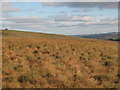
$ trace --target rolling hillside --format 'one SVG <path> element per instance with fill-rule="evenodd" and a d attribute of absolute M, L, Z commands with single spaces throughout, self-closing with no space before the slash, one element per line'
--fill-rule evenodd
<path fill-rule="evenodd" d="M 119 82 L 120 76 L 118 73 L 118 42 L 100 40 L 88 39 L 70 36 L 51 34 L 38 33 L 28 32 L 9 30 L 3 30 L 2 33 L 2 68 L 3 80 L 2 78 L 3 84 L 3 88 L 118 88 L 119 86 Z"/>
<path fill-rule="evenodd" d="M 106 40 L 116 41 L 120 41 L 120 38 L 118 37 L 120 33 L 115 32 L 111 32 L 111 33 L 98 34 L 94 34 L 82 35 L 71 35 L 73 36 L 85 38 L 97 39 Z"/>

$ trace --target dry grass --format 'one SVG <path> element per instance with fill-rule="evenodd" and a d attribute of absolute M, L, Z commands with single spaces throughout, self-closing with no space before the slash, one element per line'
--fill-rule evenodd
<path fill-rule="evenodd" d="M 118 73 L 118 42 L 107 41 L 97 40 L 79 38 L 75 38 L 67 36 L 61 36 L 57 37 L 57 35 L 51 38 L 49 34 L 47 38 L 43 33 L 42 37 L 39 35 L 35 37 L 25 37 L 25 32 L 23 36 L 16 36 L 20 34 L 18 33 L 22 33 L 24 32 L 16 32 L 14 31 L 15 36 L 7 35 L 3 35 L 2 51 L 3 55 L 3 84 L 3 88 L 118 88 L 119 86 L 119 82 L 118 80 L 120 75 Z M 9 33 L 11 31 L 5 31 Z"/>

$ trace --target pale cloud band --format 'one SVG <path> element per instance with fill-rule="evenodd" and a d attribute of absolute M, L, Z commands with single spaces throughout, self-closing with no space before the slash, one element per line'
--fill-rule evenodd
<path fill-rule="evenodd" d="M 89 16 L 64 16 L 64 18 L 60 16 L 53 17 L 52 19 L 50 18 L 37 17 L 33 16 L 35 17 L 9 17 L 3 18 L 1 19 L 5 22 L 3 22 L 3 28 L 7 27 L 13 29 L 29 30 L 29 31 L 33 29 L 33 30 L 37 31 L 38 30 L 43 30 L 43 32 L 51 32 L 65 34 L 69 34 L 70 29 L 71 30 L 72 30 L 76 33 L 78 33 L 79 29 L 88 28 L 86 29 L 91 28 L 97 27 L 97 29 L 101 28 L 102 27 L 104 28 L 110 26 L 108 27 L 113 26 L 111 27 L 115 26 L 115 28 L 118 22 L 117 18 L 107 18 L 99 20 L 96 20 L 96 18 Z M 67 30 L 68 32 L 65 33 L 65 32 L 61 30 Z M 60 20 L 55 20 L 58 19 Z M 72 29 L 73 28 L 75 29 Z"/>
<path fill-rule="evenodd" d="M 2 0 L 2 2 L 119 2 L 119 0 Z"/>

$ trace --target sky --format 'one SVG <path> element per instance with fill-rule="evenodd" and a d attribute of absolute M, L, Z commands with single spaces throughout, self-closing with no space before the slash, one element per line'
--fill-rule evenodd
<path fill-rule="evenodd" d="M 0 17 L 0 22 L 2 22 L 2 25 L 0 25 L 1 30 L 2 29 L 6 28 L 16 30 L 28 31 L 37 32 L 49 33 L 60 34 L 68 35 L 89 34 L 105 33 L 112 32 L 117 32 L 118 30 L 118 3 L 116 2 L 96 2 L 98 1 L 94 2 L 39 2 L 36 0 L 36 2 L 30 2 L 30 0 L 23 0 L 27 2 L 17 2 L 20 0 L 11 0 L 13 1 L 8 0 L 4 0 L 4 2 L 0 3 L 0 6 L 2 6 L 2 10 L 0 11 L 2 15 L 1 19 Z M 86 0 L 88 1 L 90 0 Z M 96 0 L 92 0 L 94 1 Z"/>

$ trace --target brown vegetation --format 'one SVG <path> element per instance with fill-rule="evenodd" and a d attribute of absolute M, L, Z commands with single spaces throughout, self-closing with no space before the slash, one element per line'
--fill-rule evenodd
<path fill-rule="evenodd" d="M 25 35 L 25 33 L 23 32 L 8 31 L 3 31 L 2 47 L 3 69 L 2 73 L 3 75 L 3 88 L 117 88 L 119 87 L 119 83 L 118 79 L 120 78 L 118 72 L 118 42 L 108 41 L 97 40 L 80 38 L 76 38 L 68 36 L 60 36 L 48 35 L 48 37 L 44 36 L 44 34 L 35 36 L 33 37 L 26 37 L 29 33 Z M 6 36 L 5 32 L 7 32 L 8 33 Z M 17 34 L 21 35 L 22 36 L 17 36 Z M 11 35 L 14 33 L 16 35 Z M 9 35 L 9 32 L 12 33 Z M 35 35 L 34 32 L 33 35 Z"/>

